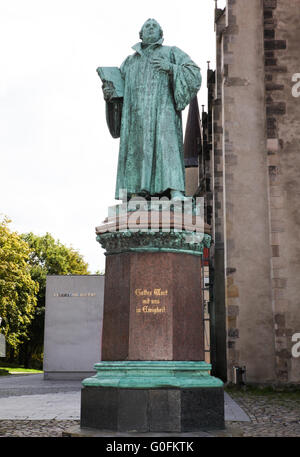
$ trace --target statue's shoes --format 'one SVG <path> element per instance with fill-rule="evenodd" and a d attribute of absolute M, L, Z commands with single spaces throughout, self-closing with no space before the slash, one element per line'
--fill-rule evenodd
<path fill-rule="evenodd" d="M 171 200 L 174 201 L 187 201 L 190 199 L 187 197 L 185 197 L 181 191 L 178 191 L 174 190 L 176 191 L 171 191 Z"/>

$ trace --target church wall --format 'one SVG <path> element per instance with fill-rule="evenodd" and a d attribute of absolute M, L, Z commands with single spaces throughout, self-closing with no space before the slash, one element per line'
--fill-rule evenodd
<path fill-rule="evenodd" d="M 212 105 L 212 137 L 210 141 L 212 145 L 211 158 L 211 184 L 213 199 L 212 237 L 214 241 L 213 245 L 211 249 L 212 263 L 214 266 L 213 289 L 211 312 L 212 331 L 211 342 L 211 346 L 213 370 L 214 375 L 221 378 L 223 381 L 227 381 L 227 324 L 225 302 L 225 282 L 224 259 L 224 173 L 223 152 L 222 148 L 223 142 L 223 124 L 222 101 L 222 94 L 223 76 L 221 71 L 222 51 L 222 32 L 226 25 L 225 16 L 221 16 L 216 24 L 216 54 L 217 70 L 215 75 L 214 94 L 214 99 Z"/>
<path fill-rule="evenodd" d="M 251 383 L 300 383 L 300 357 L 293 356 L 292 349 L 295 344 L 295 334 L 300 334 L 300 300 L 299 289 L 300 267 L 300 153 L 300 63 L 299 44 L 300 40 L 299 17 L 300 0 L 227 0 L 226 11 L 216 10 L 217 66 L 215 84 L 215 98 L 210 109 L 213 117 L 212 151 L 213 227 L 214 246 L 213 250 L 214 274 L 214 338 L 212 359 L 218 375 L 224 379 L 224 361 L 227 368 L 227 381 L 234 381 L 233 366 L 246 366 L 246 382 Z"/>
<path fill-rule="evenodd" d="M 264 5 L 265 64 L 266 80 L 267 149 L 270 203 L 270 229 L 272 256 L 271 260 L 272 270 L 272 291 L 274 306 L 274 318 L 275 322 L 274 333 L 276 353 L 276 380 L 281 383 L 300 383 L 300 358 L 292 357 L 292 336 L 300 331 L 300 297 L 299 290 L 300 268 L 300 156 L 299 152 L 300 140 L 300 90 L 293 94 L 295 82 L 292 81 L 293 75 L 300 72 L 300 62 L 299 45 L 300 39 L 299 18 L 300 0 L 265 0 Z"/>
<path fill-rule="evenodd" d="M 222 148 L 224 172 L 223 177 L 225 255 L 224 266 L 226 279 L 225 298 L 227 321 L 227 361 L 228 381 L 233 381 L 233 366 L 246 366 L 246 382 L 275 382 L 274 316 L 271 289 L 271 254 L 269 216 L 269 203 L 266 145 L 264 79 L 263 13 L 261 0 L 252 0 L 248 2 L 236 0 L 228 0 L 226 12 L 226 28 L 223 32 L 222 59 L 220 71 L 223 77 L 222 96 L 223 118 L 223 144 Z"/>
<path fill-rule="evenodd" d="M 198 167 L 190 167 L 185 169 L 185 174 L 186 184 L 185 195 L 188 196 L 193 196 L 196 192 L 198 188 L 199 183 L 198 180 L 199 170 L 198 172 Z"/>

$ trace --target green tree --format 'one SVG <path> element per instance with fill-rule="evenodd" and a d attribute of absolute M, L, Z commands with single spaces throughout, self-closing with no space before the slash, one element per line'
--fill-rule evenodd
<path fill-rule="evenodd" d="M 67 247 L 54 238 L 48 233 L 43 236 L 38 236 L 31 233 L 22 235 L 22 237 L 29 247 L 30 252 L 28 261 L 32 280 L 39 284 L 39 289 L 37 295 L 37 305 L 34 316 L 29 328 L 29 340 L 24 341 L 20 351 L 19 362 L 26 367 L 31 367 L 33 355 L 39 363 L 36 366 L 40 368 L 42 363 L 44 332 L 45 303 L 46 281 L 46 275 L 89 274 L 88 265 L 80 254 L 72 247 Z"/>
<path fill-rule="evenodd" d="M 2 318 L 1 330 L 5 335 L 9 353 L 14 353 L 24 341 L 28 338 L 30 324 L 34 316 L 37 302 L 36 295 L 38 292 L 38 283 L 35 282 L 30 273 L 30 267 L 28 263 L 30 254 L 29 246 L 16 232 L 12 232 L 9 228 L 10 220 L 6 217 L 0 221 L 0 315 Z"/>

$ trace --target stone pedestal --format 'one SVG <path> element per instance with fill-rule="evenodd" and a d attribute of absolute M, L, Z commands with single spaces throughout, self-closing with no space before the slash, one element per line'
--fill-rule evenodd
<path fill-rule="evenodd" d="M 101 362 L 94 365 L 98 375 L 83 380 L 84 386 L 81 403 L 81 427 L 120 432 L 178 432 L 197 431 L 205 429 L 224 429 L 224 402 L 223 383 L 209 374 L 211 366 L 204 362 L 182 362 L 162 361 L 134 362 Z"/>
<path fill-rule="evenodd" d="M 153 431 L 180 432 L 224 427 L 224 412 L 223 383 L 210 375 L 211 366 L 204 362 L 204 332 L 201 269 L 201 258 L 204 246 L 209 247 L 210 239 L 207 226 L 201 231 L 194 230 L 195 215 L 185 221 L 180 211 L 172 212 L 167 224 L 164 212 L 147 208 L 137 214 L 131 212 L 110 216 L 104 224 L 96 229 L 97 239 L 106 250 L 106 269 L 102 342 L 102 362 L 94 364 L 98 374 L 83 381 L 81 408 L 81 426 L 101 430 L 149 432 Z M 129 220 L 139 216 L 139 223 L 133 227 Z"/>
<path fill-rule="evenodd" d="M 168 252 L 127 252 L 108 256 L 106 260 L 105 295 L 103 323 L 102 350 L 102 360 L 204 360 L 203 319 L 203 311 L 201 301 L 201 256 Z"/>

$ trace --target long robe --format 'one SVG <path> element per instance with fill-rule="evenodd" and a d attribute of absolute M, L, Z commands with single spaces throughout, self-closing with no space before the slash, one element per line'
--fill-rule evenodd
<path fill-rule="evenodd" d="M 154 195 L 159 195 L 170 189 L 185 191 L 185 173 L 183 153 L 183 140 L 181 112 L 196 95 L 201 85 L 201 75 L 200 70 L 187 54 L 176 47 L 162 46 L 160 41 L 145 48 L 139 43 L 133 47 L 136 52 L 125 60 L 120 68 L 121 74 L 125 82 L 123 102 L 107 103 L 107 122 L 112 135 L 117 138 L 120 132 L 120 144 L 115 199 L 122 199 L 121 189 L 125 189 L 129 195 L 144 192 Z M 151 62 L 152 58 L 163 57 L 171 63 L 172 67 L 171 73 L 157 70 Z"/>

